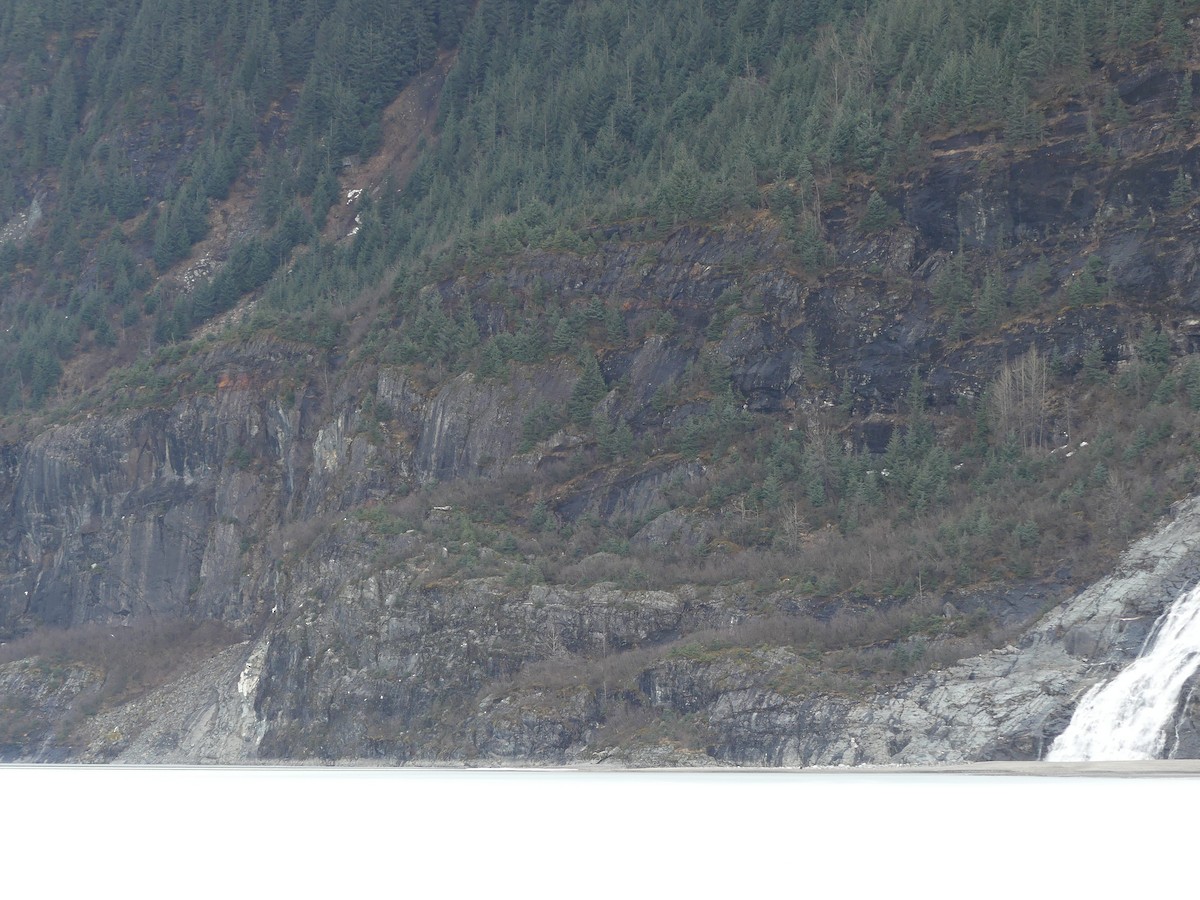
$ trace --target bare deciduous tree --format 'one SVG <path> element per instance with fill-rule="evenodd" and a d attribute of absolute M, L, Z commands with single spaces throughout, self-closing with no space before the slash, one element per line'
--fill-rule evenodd
<path fill-rule="evenodd" d="M 998 440 L 1002 442 L 1014 440 L 1026 451 L 1042 445 L 1048 433 L 1047 412 L 1048 367 L 1046 358 L 1036 347 L 1032 347 L 1026 354 L 1014 362 L 1006 361 L 989 392 L 988 406 L 991 426 Z"/>

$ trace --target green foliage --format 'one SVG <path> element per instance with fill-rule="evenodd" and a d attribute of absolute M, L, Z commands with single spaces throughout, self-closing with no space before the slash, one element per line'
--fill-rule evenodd
<path fill-rule="evenodd" d="M 1104 298 L 1106 294 L 1106 288 L 1099 280 L 1097 276 L 1103 269 L 1103 262 L 1097 257 L 1091 257 L 1084 267 L 1069 284 L 1067 288 L 1067 300 L 1070 305 L 1077 306 L 1095 304 Z"/>
<path fill-rule="evenodd" d="M 1187 128 L 1191 122 L 1192 114 L 1193 97 L 1192 76 L 1190 71 L 1185 70 L 1181 77 L 1181 81 L 1176 108 L 1172 121 L 1175 126 L 1181 128 Z"/>
<path fill-rule="evenodd" d="M 511 0 L 381 3 L 362 0 L 236 0 L 221 4 L 168 0 L 150 5 L 120 0 L 106 4 L 10 4 L 0 23 L 0 61 L 20 82 L 20 97 L 0 123 L 0 221 L 29 207 L 31 185 L 54 180 L 60 187 L 40 241 L 0 267 L 30 272 L 35 304 L 64 314 L 71 299 L 93 293 L 79 278 L 117 222 L 142 216 L 130 246 L 135 265 L 101 284 L 124 321 L 136 321 L 128 306 L 147 303 L 133 273 L 177 266 L 207 232 L 209 208 L 240 183 L 256 184 L 259 220 L 290 235 L 260 242 L 237 257 L 237 268 L 191 301 L 152 301 L 156 340 L 180 340 L 197 323 L 265 287 L 258 324 L 330 344 L 329 306 L 341 307 L 398 264 L 419 268 L 442 250 L 445 267 L 534 245 L 594 253 L 594 221 L 651 216 L 651 229 L 770 203 L 809 272 L 828 265 L 821 205 L 837 198 L 849 169 L 866 169 L 879 176 L 879 191 L 920 152 L 921 137 L 935 130 L 999 120 L 1013 142 L 1035 141 L 1043 125 L 1035 90 L 1048 73 L 1085 73 L 1092 60 L 1125 50 L 1160 31 L 1170 53 L 1187 46 L 1180 11 L 1171 4 L 960 0 L 662 2 Z M 336 176 L 344 157 L 371 152 L 381 138 L 381 112 L 405 83 L 453 46 L 459 48 L 439 105 L 439 141 L 425 149 L 405 190 L 384 187 L 349 247 L 321 247 L 292 261 L 285 258 L 323 227 L 340 191 Z M 435 338 L 427 309 L 414 311 L 417 334 L 395 344 L 400 359 L 432 352 L 438 366 L 476 358 L 491 378 L 506 365 L 568 351 L 573 322 L 478 352 L 462 311 L 443 310 L 452 334 Z M 0 363 L 0 402 L 30 402 L 32 385 L 11 359 Z M 33 355 L 52 344 L 40 321 L 6 307 L 4 314 Z M 866 232 L 890 228 L 897 214 L 875 193 L 861 220 Z M 937 292 L 949 309 L 965 309 L 972 296 L 970 279 Z M 602 322 L 606 341 L 623 341 L 627 323 L 611 308 Z M 299 99 L 283 133 L 273 115 L 291 87 Z M 1118 122 L 1125 108 L 1111 91 L 1102 116 Z M 52 341 L 60 363 L 75 351 L 69 335 Z M 1186 78 L 1177 105 L 1181 122 L 1191 113 Z M 288 260 L 288 284 L 271 277 Z M 101 344 L 112 336 L 94 317 Z"/>
<path fill-rule="evenodd" d="M 633 446 L 633 434 L 628 424 L 621 422 L 614 426 L 605 421 L 598 421 L 593 424 L 602 460 L 624 460 L 630 453 Z"/>
<path fill-rule="evenodd" d="M 965 267 L 964 256 L 960 253 L 950 257 L 931 282 L 934 301 L 940 306 L 954 310 L 963 307 L 971 297 L 971 284 Z"/>
<path fill-rule="evenodd" d="M 111 227 L 148 209 L 129 246 L 134 264 L 122 273 L 102 276 L 102 285 L 128 327 L 137 320 L 127 309 L 149 286 L 149 260 L 160 272 L 184 260 L 207 231 L 209 202 L 225 199 L 238 177 L 250 171 L 258 187 L 256 205 L 263 226 L 280 228 L 285 237 L 255 247 L 272 257 L 265 264 L 255 258 L 199 300 L 162 313 L 154 332 L 160 340 L 178 340 L 195 323 L 235 303 L 238 294 L 261 287 L 291 248 L 307 240 L 299 199 L 313 191 L 313 215 L 320 224 L 338 191 L 327 161 L 350 141 L 360 148 L 379 135 L 379 114 L 405 80 L 432 63 L 438 48 L 454 46 L 473 4 L 465 0 L 392 6 L 359 0 L 324 0 L 319 4 L 280 0 L 240 0 L 214 5 L 172 0 L 148 5 L 122 0 L 113 3 L 41 4 L 21 1 L 0 12 L 0 59 L 8 79 L 15 79 L 23 101 L 0 121 L 0 148 L 7 161 L 0 178 L 0 222 L 24 211 L 33 197 L 29 185 L 48 181 L 57 185 L 53 202 L 44 205 L 43 235 L 30 282 L 36 304 L 61 309 L 74 297 L 91 293 L 89 258 L 120 232 Z M 17 376 L 10 363 L 0 361 L 0 404 L 41 402 L 55 366 L 43 364 L 36 382 L 23 377 L 24 390 L 3 390 Z M 259 131 L 273 103 L 284 98 L 289 84 L 304 84 L 303 101 L 287 143 L 276 140 L 278 125 Z M 92 317 L 98 345 L 111 347 L 119 338 L 108 317 Z M 30 319 L 10 312 L 6 324 L 30 334 Z M 331 98 L 320 91 L 334 82 L 343 103 L 319 104 Z"/>
<path fill-rule="evenodd" d="M 823 232 L 818 221 L 814 218 L 807 218 L 798 225 L 793 238 L 793 245 L 800 260 L 806 269 L 813 271 L 818 271 L 826 265 L 829 257 L 829 250 L 825 242 Z"/>
<path fill-rule="evenodd" d="M 1176 209 L 1186 206 L 1190 202 L 1194 195 L 1191 175 L 1185 172 L 1181 168 L 1173 181 L 1168 199 L 1169 207 Z"/>
<path fill-rule="evenodd" d="M 579 426 L 584 427 L 590 424 L 593 411 L 596 405 L 607 394 L 607 388 L 596 357 L 590 352 L 583 352 L 581 356 L 581 374 L 573 389 L 571 397 L 567 405 L 567 413 L 570 421 Z"/>
<path fill-rule="evenodd" d="M 1042 138 L 1045 124 L 1041 111 L 1034 106 L 1025 88 L 1018 79 L 1014 78 L 1010 84 L 1010 99 L 1005 114 L 1005 136 L 1011 143 L 1020 144 L 1034 143 Z"/>
<path fill-rule="evenodd" d="M 899 220 L 899 213 L 884 200 L 877 191 L 872 191 L 861 221 L 861 227 L 863 231 L 868 233 L 882 231 L 893 227 Z"/>
<path fill-rule="evenodd" d="M 1200 411 L 1200 360 L 1191 357 L 1183 368 L 1181 383 L 1191 409 Z"/>
<path fill-rule="evenodd" d="M 1014 526 L 1013 533 L 1019 547 L 1024 548 L 1034 547 L 1038 544 L 1040 536 L 1038 525 L 1035 521 L 1023 521 Z"/>
<path fill-rule="evenodd" d="M 1003 287 L 998 278 L 992 275 L 987 275 L 976 295 L 976 310 L 977 320 L 982 327 L 987 328 L 993 326 L 1002 318 L 1007 302 Z"/>
<path fill-rule="evenodd" d="M 326 164 L 318 176 L 313 187 L 311 199 L 312 217 L 314 225 L 318 229 L 323 228 L 330 208 L 336 204 L 339 198 L 339 186 L 330 166 Z"/>
<path fill-rule="evenodd" d="M 370 529 L 375 533 L 386 536 L 394 536 L 402 534 L 413 528 L 413 523 L 393 510 L 383 506 L 372 506 L 359 509 L 355 514 L 357 519 L 367 524 Z"/>
<path fill-rule="evenodd" d="M 560 411 L 554 409 L 550 404 L 543 400 L 539 400 L 523 421 L 522 430 L 522 441 L 518 452 L 527 452 L 537 443 L 549 437 L 562 426 L 564 420 Z"/>
<path fill-rule="evenodd" d="M 1098 384 L 1106 380 L 1108 376 L 1107 364 L 1104 355 L 1103 348 L 1098 341 L 1091 341 L 1082 355 L 1081 379 L 1088 384 Z"/>
<path fill-rule="evenodd" d="M 546 530 L 552 526 L 554 520 L 544 501 L 538 501 L 534 506 L 528 518 L 527 523 L 530 528 L 535 531 L 542 531 Z"/>
<path fill-rule="evenodd" d="M 488 221 L 496 210 L 514 208 L 517 198 L 535 197 L 586 218 L 646 210 L 671 223 L 759 203 L 755 182 L 794 178 L 795 190 L 777 184 L 769 195 L 808 268 L 821 266 L 819 200 L 814 170 L 830 165 L 883 168 L 923 130 L 1000 117 L 1016 141 L 1032 140 L 1041 131 L 1040 113 L 1030 97 L 1035 80 L 1058 66 L 1084 71 L 1093 57 L 1114 47 L 1107 36 L 1118 33 L 1130 13 L 1122 6 L 1088 2 L 1033 9 L 1033 2 L 916 4 L 902 0 L 861 4 L 861 21 L 842 17 L 835 3 L 807 4 L 800 12 L 781 0 L 737 4 L 756 13 L 726 17 L 714 7 L 676 2 L 640 6 L 609 2 L 570 4 L 551 14 L 547 3 L 495 2 L 492 17 L 475 19 L 464 37 L 463 55 L 447 81 L 442 151 L 419 176 L 428 193 L 422 220 L 460 227 L 463 221 Z M 866 227 L 886 227 L 893 215 L 874 203 Z M 846 90 L 830 74 L 835 66 L 862 73 Z M 751 92 L 744 76 L 752 70 L 767 88 Z M 447 237 L 453 229 L 433 223 L 429 233 Z M 823 187 L 829 200 L 837 182 Z"/>

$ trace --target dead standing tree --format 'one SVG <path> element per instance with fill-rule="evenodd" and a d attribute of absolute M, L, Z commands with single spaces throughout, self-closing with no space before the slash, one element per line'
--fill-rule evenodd
<path fill-rule="evenodd" d="M 1014 362 L 1006 361 L 989 391 L 988 410 L 993 433 L 1000 443 L 1013 441 L 1026 452 L 1043 444 L 1048 432 L 1048 367 L 1046 358 L 1035 346 Z"/>

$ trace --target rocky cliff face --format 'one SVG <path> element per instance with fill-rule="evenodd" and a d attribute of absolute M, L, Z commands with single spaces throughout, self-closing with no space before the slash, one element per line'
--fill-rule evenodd
<path fill-rule="evenodd" d="M 10 757 L 164 761 L 327 758 L 665 762 L 822 764 L 1038 757 L 1084 687 L 1135 653 L 1156 613 L 1198 574 L 1196 502 L 1128 553 L 1112 576 L 1073 596 L 1067 582 L 955 597 L 957 611 L 1011 606 L 1004 645 L 886 689 L 831 693 L 805 675 L 801 650 L 766 646 L 696 653 L 686 636 L 821 610 L 797 593 L 762 598 L 734 587 L 649 590 L 543 585 L 533 569 L 493 559 L 459 528 L 453 505 L 480 501 L 507 478 L 532 490 L 559 521 L 646 519 L 633 541 L 690 544 L 709 538 L 704 520 L 667 511 L 666 493 L 703 481 L 705 461 L 658 450 L 653 443 L 696 410 L 658 399 L 715 352 L 745 410 L 793 424 L 844 392 L 854 420 L 843 439 L 876 452 L 886 447 L 914 365 L 924 371 L 934 409 L 979 393 L 1001 364 L 1036 344 L 1069 374 L 1093 344 L 1113 363 L 1131 356 L 1130 336 L 1148 320 L 1160 324 L 1175 353 L 1192 352 L 1200 335 L 1195 206 L 1170 194 L 1181 172 L 1200 182 L 1200 155 L 1164 120 L 1178 86 L 1172 74 L 1107 73 L 1131 112 L 1130 124 L 1090 133 L 1085 113 L 1068 108 L 1048 124 L 1048 138 L 1034 150 L 1003 150 L 986 131 L 933 143 L 927 164 L 892 198 L 903 219 L 886 233 L 862 233 L 853 214 L 867 190 L 855 186 L 826 212 L 824 237 L 837 259 L 819 272 L 799 271 L 776 217 L 764 214 L 720 227 L 687 226 L 657 238 L 627 226 L 594 235 L 595 253 L 527 251 L 501 266 L 428 285 L 448 306 L 473 308 L 481 338 L 517 327 L 502 296 L 547 290 L 565 309 L 597 297 L 620 298 L 621 328 L 640 334 L 650 317 L 670 316 L 640 341 L 612 344 L 599 356 L 608 392 L 600 407 L 648 441 L 643 463 L 572 470 L 582 438 L 563 430 L 530 442 L 525 424 L 542 409 L 564 407 L 580 376 L 573 360 L 513 366 L 507 381 L 465 373 L 444 379 L 265 338 L 222 337 L 125 385 L 108 401 L 2 448 L 4 564 L 0 576 L 0 633 L 9 639 L 42 626 L 123 625 L 155 618 L 221 619 L 248 639 L 142 696 L 64 729 L 6 751 Z M 1066 291 L 1085 269 L 1111 289 L 1108 300 L 1016 317 L 998 334 L 953 333 L 931 298 L 936 280 L 965 248 L 988 255 L 1015 280 L 1044 257 L 1049 291 Z M 52 683 L 21 661 L 2 666 L 5 694 L 33 720 L 59 720 L 90 676 L 75 670 Z M 441 543 L 409 527 L 402 504 L 446 522 Z M 1197 747 L 1189 705 L 1178 752 Z M 731 291 L 754 302 L 731 309 Z M 595 554 L 595 568 L 624 563 Z"/>
<path fill-rule="evenodd" d="M 898 685 L 895 689 L 858 700 L 808 699 L 798 702 L 759 689 L 724 693 L 708 714 L 724 738 L 720 755 L 744 764 L 828 765 L 952 763 L 985 760 L 1040 760 L 1054 737 L 1064 729 L 1081 694 L 1098 681 L 1109 678 L 1136 657 L 1155 621 L 1168 605 L 1200 579 L 1200 503 L 1192 499 L 1174 510 L 1174 518 L 1130 549 L 1110 575 L 1046 614 L 1015 642 Z M 1171 756 L 1190 757 L 1195 751 L 1193 714 L 1181 708 L 1178 727 L 1182 735 L 1171 747 Z M 670 681 L 656 691 L 670 703 L 677 696 Z"/>
<path fill-rule="evenodd" d="M 1135 656 L 1162 610 L 1200 576 L 1200 499 L 1178 505 L 1171 519 L 1125 554 L 1113 573 L 1050 611 L 1014 642 L 859 698 L 796 694 L 786 688 L 794 654 L 780 648 L 697 659 L 685 653 L 656 662 L 630 648 L 715 623 L 737 609 L 732 599 L 663 592 L 632 593 L 597 587 L 581 593 L 537 586 L 515 593 L 493 578 L 442 591 L 418 590 L 399 572 L 386 572 L 346 588 L 344 562 L 327 563 L 321 588 L 295 598 L 291 613 L 276 612 L 261 638 L 231 647 L 176 681 L 142 698 L 87 720 L 69 758 L 139 762 L 230 762 L 260 759 L 377 759 L 404 762 L 432 761 L 564 763 L 798 765 L 912 764 L 1040 758 L 1088 686 L 1115 673 Z M 62 671 L 51 688 L 12 663 L 6 669 L 6 688 L 20 693 L 39 683 L 37 700 L 46 710 L 69 706 L 87 685 L 86 673 Z M 1189 704 L 1178 720 L 1172 755 L 1194 754 L 1196 721 Z M 63 748 L 51 741 L 24 751 L 24 758 L 63 758 Z"/>

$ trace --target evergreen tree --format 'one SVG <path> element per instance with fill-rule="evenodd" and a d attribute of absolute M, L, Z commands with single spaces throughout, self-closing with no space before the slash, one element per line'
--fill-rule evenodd
<path fill-rule="evenodd" d="M 1190 71 L 1185 71 L 1181 76 L 1179 93 L 1175 112 L 1173 118 L 1173 122 L 1177 127 L 1186 128 L 1191 121 L 1192 113 L 1192 102 L 1193 98 L 1192 77 Z"/>
<path fill-rule="evenodd" d="M 877 191 L 872 191 L 869 198 L 861 223 L 862 230 L 869 233 L 889 229 L 899 221 L 899 213 L 884 200 Z"/>
<path fill-rule="evenodd" d="M 1179 208 L 1188 204 L 1193 196 L 1193 188 L 1191 175 L 1185 172 L 1181 168 L 1173 181 L 1168 200 L 1169 206 L 1173 208 Z"/>
<path fill-rule="evenodd" d="M 568 416 L 573 423 L 582 427 L 590 423 L 593 410 L 598 402 L 606 395 L 607 389 L 598 362 L 593 354 L 585 351 L 581 355 L 580 361 L 582 369 L 580 377 L 573 389 L 567 408 Z"/>

